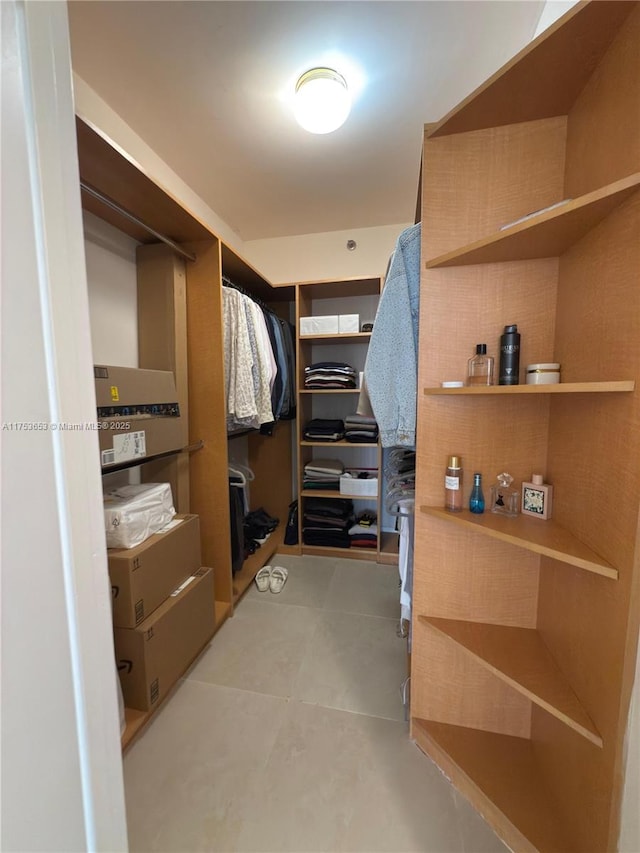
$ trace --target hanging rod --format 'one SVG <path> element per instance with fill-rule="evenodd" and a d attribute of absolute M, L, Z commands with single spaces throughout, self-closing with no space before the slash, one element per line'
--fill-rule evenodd
<path fill-rule="evenodd" d="M 178 254 L 191 261 L 196 261 L 196 255 L 189 253 L 183 249 L 176 243 L 147 224 L 135 215 L 119 205 L 114 200 L 103 194 L 90 185 L 81 180 L 80 183 L 81 189 L 132 222 L 143 228 L 149 233 L 172 248 Z"/>

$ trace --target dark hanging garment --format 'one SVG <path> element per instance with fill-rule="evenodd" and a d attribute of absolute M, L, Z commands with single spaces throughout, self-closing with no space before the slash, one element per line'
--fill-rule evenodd
<path fill-rule="evenodd" d="M 235 575 L 242 567 L 244 560 L 244 532 L 243 528 L 244 512 L 241 490 L 237 487 L 230 484 L 229 489 L 230 513 L 231 549 L 232 574 Z"/>
<path fill-rule="evenodd" d="M 295 336 L 295 330 L 293 326 L 286 321 L 279 318 L 283 336 L 288 369 L 287 374 L 288 381 L 283 410 L 280 416 L 282 420 L 294 420 L 296 417 L 296 369 L 294 340 Z"/>

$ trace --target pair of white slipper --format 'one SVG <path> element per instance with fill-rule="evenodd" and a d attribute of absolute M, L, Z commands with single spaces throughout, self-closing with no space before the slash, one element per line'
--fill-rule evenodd
<path fill-rule="evenodd" d="M 267 565 L 260 569 L 256 575 L 255 581 L 259 591 L 264 592 L 268 590 L 272 593 L 280 593 L 288 577 L 288 570 L 283 567 Z"/>

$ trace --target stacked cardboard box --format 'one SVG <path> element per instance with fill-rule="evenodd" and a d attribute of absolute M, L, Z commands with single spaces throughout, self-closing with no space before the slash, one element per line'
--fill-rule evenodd
<path fill-rule="evenodd" d="M 176 516 L 169 525 L 132 549 L 108 549 L 109 571 L 113 596 L 114 637 L 117 663 L 126 707 L 149 711 L 163 698 L 190 664 L 213 636 L 215 624 L 214 591 L 214 574 L 212 569 L 201 567 L 199 519 L 196 515 Z"/>

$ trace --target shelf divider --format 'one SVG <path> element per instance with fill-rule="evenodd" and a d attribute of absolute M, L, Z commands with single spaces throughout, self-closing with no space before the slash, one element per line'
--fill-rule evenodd
<path fill-rule="evenodd" d="M 556 523 L 553 519 L 547 521 L 526 518 L 521 515 L 511 518 L 489 512 L 478 516 L 466 510 L 458 513 L 447 512 L 443 507 L 421 506 L 419 511 L 447 522 L 464 526 L 471 530 L 555 559 L 614 580 L 619 579 L 617 570 L 570 532 Z"/>
<path fill-rule="evenodd" d="M 476 661 L 506 683 L 600 748 L 604 745 L 602 738 L 550 653 L 537 630 L 526 628 L 438 618 L 427 616 L 418 616 L 420 621 L 468 652 Z"/>

